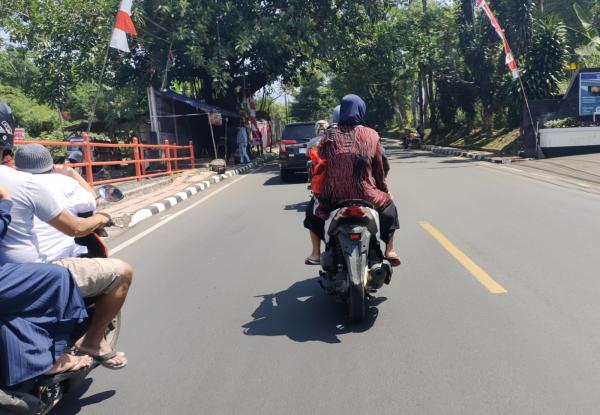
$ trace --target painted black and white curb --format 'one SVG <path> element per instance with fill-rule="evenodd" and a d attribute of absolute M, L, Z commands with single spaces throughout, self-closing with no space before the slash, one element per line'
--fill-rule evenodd
<path fill-rule="evenodd" d="M 512 158 L 502 158 L 490 156 L 475 152 L 467 151 L 459 149 L 429 145 L 422 145 L 421 149 L 432 152 L 436 154 L 441 154 L 469 158 L 480 161 L 485 161 L 494 163 L 499 164 L 512 164 Z"/>
<path fill-rule="evenodd" d="M 139 210 L 132 216 L 128 226 L 130 228 L 149 218 L 166 210 L 176 205 L 209 188 L 213 185 L 232 177 L 243 173 L 249 170 L 275 158 L 275 154 L 266 154 L 263 161 L 253 162 L 220 175 L 215 175 L 204 181 L 192 185 L 168 198 Z"/>

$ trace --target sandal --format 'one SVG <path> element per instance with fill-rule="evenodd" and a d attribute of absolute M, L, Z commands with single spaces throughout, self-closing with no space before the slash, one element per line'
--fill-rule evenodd
<path fill-rule="evenodd" d="M 127 366 L 128 360 L 123 356 L 119 356 L 123 361 L 122 363 L 118 364 L 114 364 L 108 363 L 108 361 L 118 356 L 118 352 L 113 350 L 103 355 L 94 355 L 87 353 L 90 357 L 104 367 L 113 370 L 118 370 L 123 368 Z M 79 353 L 86 353 L 80 349 Z"/>
<path fill-rule="evenodd" d="M 320 265 L 320 260 L 316 260 L 309 257 L 308 256 L 305 260 L 305 264 L 307 265 L 316 266 Z"/>

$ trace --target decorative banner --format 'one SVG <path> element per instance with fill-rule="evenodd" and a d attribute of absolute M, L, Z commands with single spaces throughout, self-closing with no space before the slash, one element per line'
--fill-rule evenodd
<path fill-rule="evenodd" d="M 512 73 L 513 79 L 517 79 L 520 77 L 520 73 L 505 35 L 498 21 L 491 10 L 491 9 L 485 0 L 478 0 L 476 4 L 476 8 L 483 9 L 490 21 L 495 30 L 503 42 L 505 52 L 506 56 L 506 63 Z"/>
<path fill-rule="evenodd" d="M 116 49 L 126 52 L 130 52 L 127 40 L 126 33 L 136 36 L 137 32 L 131 19 L 131 11 L 133 0 L 122 0 L 115 21 L 115 26 L 113 30 L 110 46 Z"/>

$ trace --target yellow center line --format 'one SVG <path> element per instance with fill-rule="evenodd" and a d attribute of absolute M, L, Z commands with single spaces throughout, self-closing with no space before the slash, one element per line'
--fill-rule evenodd
<path fill-rule="evenodd" d="M 492 294 L 504 294 L 508 291 L 499 284 L 489 275 L 458 248 L 447 239 L 442 233 L 429 223 L 425 222 L 420 222 L 420 225 L 430 234 L 463 266 Z"/>

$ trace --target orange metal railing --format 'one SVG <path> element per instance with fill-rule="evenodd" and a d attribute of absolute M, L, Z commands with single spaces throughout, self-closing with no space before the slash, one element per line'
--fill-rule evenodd
<path fill-rule="evenodd" d="M 15 145 L 21 145 L 37 143 L 49 147 L 81 147 L 83 156 L 83 162 L 69 164 L 73 167 L 80 167 L 84 169 L 86 181 L 91 185 L 97 185 L 127 181 L 135 179 L 139 182 L 143 178 L 171 175 L 177 172 L 195 168 L 194 148 L 191 139 L 188 146 L 171 145 L 167 139 L 162 145 L 142 144 L 134 137 L 131 144 L 114 144 L 91 142 L 85 136 L 83 142 L 36 141 L 32 140 L 15 140 Z M 135 175 L 103 180 L 94 180 L 93 167 L 100 166 L 131 165 L 135 165 Z M 93 148 L 106 148 L 133 149 L 133 160 L 92 161 Z M 147 172 L 146 163 L 165 163 L 165 170 Z M 158 150 L 164 152 L 164 157 L 158 158 L 146 158 L 146 150 Z M 189 156 L 182 157 L 179 153 L 185 150 Z"/>

